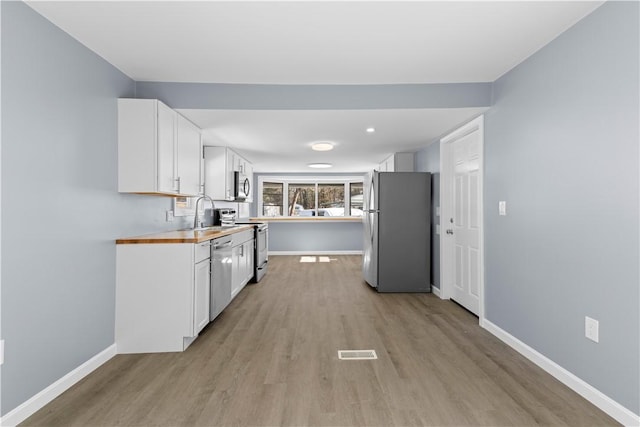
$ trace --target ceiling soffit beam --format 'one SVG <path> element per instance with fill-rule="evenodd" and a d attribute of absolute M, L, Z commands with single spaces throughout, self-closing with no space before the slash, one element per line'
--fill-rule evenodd
<path fill-rule="evenodd" d="M 146 99 L 160 99 L 172 108 L 181 109 L 298 110 L 400 109 L 489 107 L 491 103 L 491 83 L 409 84 L 365 85 L 279 85 L 257 84 L 184 83 L 178 82 L 136 82 L 136 97 Z"/>

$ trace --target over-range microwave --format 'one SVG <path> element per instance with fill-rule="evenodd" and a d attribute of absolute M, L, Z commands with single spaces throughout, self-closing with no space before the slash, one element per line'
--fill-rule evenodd
<path fill-rule="evenodd" d="M 249 178 L 243 173 L 238 171 L 234 171 L 234 191 L 233 195 L 235 201 L 243 201 L 250 197 L 251 185 Z"/>

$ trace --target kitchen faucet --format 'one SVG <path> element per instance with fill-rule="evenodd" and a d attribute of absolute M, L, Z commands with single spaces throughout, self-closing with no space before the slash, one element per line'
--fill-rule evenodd
<path fill-rule="evenodd" d="M 198 209 L 198 203 L 203 199 L 208 199 L 211 203 L 213 209 L 214 205 L 214 201 L 209 196 L 205 195 L 203 195 L 196 200 L 195 204 L 195 208 L 194 227 L 192 228 L 196 229 L 199 228 L 198 225 L 199 212 Z"/>

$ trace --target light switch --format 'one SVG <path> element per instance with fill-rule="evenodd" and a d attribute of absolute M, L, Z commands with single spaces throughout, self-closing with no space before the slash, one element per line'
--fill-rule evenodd
<path fill-rule="evenodd" d="M 585 337 L 597 343 L 599 342 L 599 323 L 598 321 L 587 316 L 585 316 Z"/>
<path fill-rule="evenodd" d="M 499 215 L 502 216 L 506 216 L 506 201 L 499 201 Z"/>

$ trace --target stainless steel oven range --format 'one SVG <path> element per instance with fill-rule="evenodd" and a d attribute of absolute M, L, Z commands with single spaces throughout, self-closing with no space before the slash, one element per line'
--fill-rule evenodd
<path fill-rule="evenodd" d="M 255 229 L 255 260 L 254 277 L 253 282 L 259 282 L 266 273 L 268 261 L 268 223 L 259 223 Z"/>
<path fill-rule="evenodd" d="M 245 224 L 254 226 L 255 239 L 254 244 L 254 273 L 252 281 L 254 283 L 259 282 L 267 272 L 268 258 L 268 223 L 246 222 L 240 221 L 235 223 L 238 225 Z"/>

